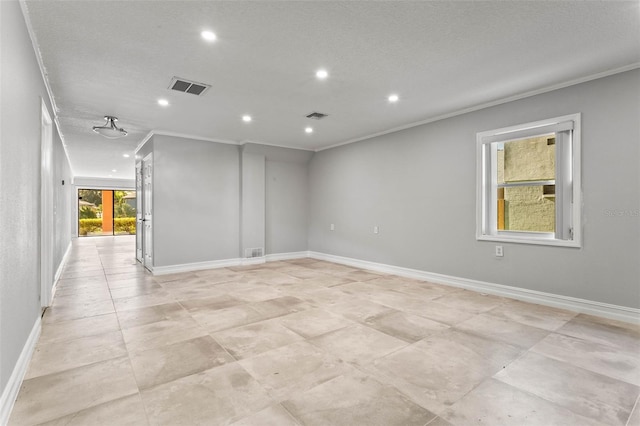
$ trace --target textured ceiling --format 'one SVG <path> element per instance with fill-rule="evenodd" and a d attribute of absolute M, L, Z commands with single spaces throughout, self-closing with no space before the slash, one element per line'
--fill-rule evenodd
<path fill-rule="evenodd" d="M 27 18 L 36 39 L 57 108 L 57 115 L 75 176 L 133 178 L 133 156 L 125 158 L 151 130 L 236 143 L 247 141 L 316 150 L 511 97 L 640 63 L 640 2 L 476 2 L 442 1 L 408 2 L 142 1 L 26 1 Z M 110 141 L 93 133 L 90 127 L 104 123 L 103 115 L 115 115 L 130 136 Z M 211 88 L 201 97 L 167 90 L 173 75 L 209 84 Z M 204 28 L 214 31 L 219 39 L 209 44 L 199 36 Z M 330 115 L 320 122 L 304 117 L 314 110 Z M 330 77 L 322 82 L 313 75 L 318 68 L 327 68 Z M 397 92 L 401 101 L 390 105 L 386 96 Z M 159 98 L 167 98 L 172 105 L 163 108 L 156 103 Z M 241 122 L 243 113 L 254 117 L 251 123 Z M 315 127 L 312 135 L 303 133 L 306 125 Z"/>

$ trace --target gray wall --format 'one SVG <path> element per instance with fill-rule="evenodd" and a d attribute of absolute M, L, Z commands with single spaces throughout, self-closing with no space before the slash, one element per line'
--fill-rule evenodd
<path fill-rule="evenodd" d="M 640 95 L 640 70 L 635 70 L 356 143 L 316 153 L 309 166 L 310 192 L 309 250 L 574 297 L 636 308 L 640 307 L 640 166 Z M 498 259 L 493 256 L 495 243 L 475 241 L 476 185 L 476 132 L 544 119 L 577 112 L 582 112 L 583 247 L 579 249 L 504 243 L 504 258 Z M 632 212 L 618 217 L 607 213 L 614 210 Z M 372 233 L 374 225 L 380 226 L 380 234 Z M 335 223 L 335 231 L 328 230 L 331 223 Z"/>
<path fill-rule="evenodd" d="M 308 201 L 308 166 L 305 162 L 266 161 L 266 246 L 265 250 L 267 254 L 287 253 L 303 251 L 307 251 Z"/>
<path fill-rule="evenodd" d="M 265 159 L 265 254 L 271 254 L 307 251 L 308 201 L 308 164 L 314 152 L 294 149 L 252 144 L 244 145 L 244 151 L 263 155 Z"/>
<path fill-rule="evenodd" d="M 247 257 L 244 250 L 248 249 L 263 248 L 265 244 L 265 159 L 264 155 L 259 154 L 246 151 L 241 148 L 241 203 L 240 207 L 241 211 L 241 222 L 240 233 L 241 231 L 240 257 Z"/>
<path fill-rule="evenodd" d="M 239 193 L 239 151 L 237 146 L 168 136 L 154 135 L 153 144 L 154 266 L 165 266 L 225 259 L 237 258 L 239 253 Z"/>
<path fill-rule="evenodd" d="M 0 123 L 0 345 L 0 393 L 3 391 L 29 335 L 40 313 L 40 178 L 41 140 L 40 131 L 41 99 L 44 98 L 51 114 L 52 110 L 18 1 L 1 1 L 0 6 L 0 68 Z M 70 172 L 57 132 L 54 126 L 54 200 L 55 206 L 54 263 L 53 268 L 55 272 L 70 240 Z M 60 185 L 64 177 L 66 186 Z"/>
<path fill-rule="evenodd" d="M 162 135 L 153 136 L 136 154 L 141 157 L 153 151 L 154 255 L 154 266 L 159 267 L 244 257 L 244 249 L 264 247 L 267 254 L 307 251 L 308 189 L 308 162 L 314 153 L 307 151 L 252 144 L 237 146 Z"/>

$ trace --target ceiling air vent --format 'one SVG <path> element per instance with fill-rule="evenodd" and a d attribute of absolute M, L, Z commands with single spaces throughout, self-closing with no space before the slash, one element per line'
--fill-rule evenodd
<path fill-rule="evenodd" d="M 318 112 L 312 112 L 305 117 L 309 118 L 319 120 L 324 118 L 327 117 L 327 114 L 325 114 Z"/>
<path fill-rule="evenodd" d="M 201 95 L 212 86 L 205 84 L 196 82 L 177 77 L 173 77 L 169 86 L 170 89 L 186 93 L 197 95 Z"/>

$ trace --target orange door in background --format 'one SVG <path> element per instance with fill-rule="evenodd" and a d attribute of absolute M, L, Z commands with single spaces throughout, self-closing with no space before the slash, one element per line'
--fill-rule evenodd
<path fill-rule="evenodd" d="M 103 233 L 107 233 L 112 234 L 113 232 L 113 191 L 109 190 L 102 190 L 102 229 Z"/>

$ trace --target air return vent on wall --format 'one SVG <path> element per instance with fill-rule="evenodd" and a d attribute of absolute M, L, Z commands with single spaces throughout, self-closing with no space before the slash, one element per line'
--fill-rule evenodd
<path fill-rule="evenodd" d="M 170 89 L 178 91 L 192 94 L 197 95 L 202 95 L 207 89 L 212 86 L 205 84 L 192 81 L 177 77 L 173 77 L 169 86 Z"/>
<path fill-rule="evenodd" d="M 253 258 L 260 257 L 264 256 L 263 252 L 264 252 L 263 248 L 246 248 L 245 251 L 245 258 Z"/>
<path fill-rule="evenodd" d="M 323 113 L 318 112 L 312 112 L 305 117 L 318 120 L 325 118 L 328 115 Z"/>

